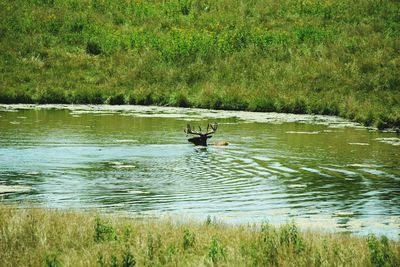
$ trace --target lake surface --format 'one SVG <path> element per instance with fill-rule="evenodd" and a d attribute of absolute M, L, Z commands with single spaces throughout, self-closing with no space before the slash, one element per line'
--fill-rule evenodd
<path fill-rule="evenodd" d="M 131 216 L 174 216 L 181 218 L 205 220 L 209 216 L 228 223 L 259 223 L 266 220 L 275 225 L 293 220 L 303 227 L 333 231 L 349 231 L 358 234 L 384 234 L 394 239 L 400 239 L 400 138 L 394 133 L 384 133 L 357 127 L 345 127 L 343 122 L 313 123 L 286 122 L 291 120 L 280 119 L 269 123 L 242 120 L 240 116 L 223 116 L 208 114 L 202 116 L 201 111 L 185 110 L 179 113 L 147 110 L 140 113 L 123 110 L 101 111 L 40 109 L 15 110 L 2 106 L 0 110 L 0 202 L 7 203 L 33 204 L 51 208 L 67 208 L 80 209 L 95 208 L 107 212 L 116 212 Z M 204 126 L 209 122 L 219 122 L 219 130 L 211 140 L 228 140 L 231 144 L 226 147 L 210 146 L 206 149 L 196 148 L 188 142 L 183 130 L 188 122 Z"/>

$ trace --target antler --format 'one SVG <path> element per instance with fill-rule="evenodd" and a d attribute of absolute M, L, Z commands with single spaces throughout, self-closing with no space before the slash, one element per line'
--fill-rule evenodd
<path fill-rule="evenodd" d="M 207 126 L 207 130 L 205 134 L 208 135 L 215 133 L 217 131 L 218 125 L 217 123 L 209 123 Z M 209 131 L 209 128 L 213 129 L 211 130 L 213 131 Z"/>
<path fill-rule="evenodd" d="M 218 124 L 216 123 L 209 123 L 207 126 L 207 128 L 206 133 L 202 133 L 202 130 L 200 126 L 198 127 L 199 129 L 199 131 L 197 131 L 189 124 L 187 124 L 187 128 L 183 130 L 187 135 L 190 134 L 203 136 L 207 136 L 216 132 L 218 127 Z M 210 127 L 213 130 L 209 131 Z"/>
<path fill-rule="evenodd" d="M 184 129 L 184 131 L 187 135 L 190 134 L 198 135 L 202 135 L 200 126 L 199 129 L 200 131 L 199 132 L 195 130 L 194 129 L 190 124 L 187 124 L 187 129 Z"/>

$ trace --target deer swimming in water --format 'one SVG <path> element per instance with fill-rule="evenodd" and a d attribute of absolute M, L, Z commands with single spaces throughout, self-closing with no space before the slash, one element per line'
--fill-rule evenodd
<path fill-rule="evenodd" d="M 187 128 L 183 131 L 188 135 L 190 134 L 194 135 L 198 135 L 199 136 L 189 138 L 188 141 L 192 143 L 197 146 L 207 146 L 207 139 L 211 138 L 212 134 L 216 132 L 218 128 L 218 124 L 216 123 L 210 123 L 207 125 L 207 129 L 205 133 L 202 133 L 202 131 L 201 127 L 199 127 L 199 131 L 196 131 L 194 127 L 193 127 L 189 124 L 187 124 Z M 221 142 L 216 142 L 216 145 L 224 145 L 224 146 L 228 145 L 228 142 L 224 141 L 223 142 L 219 141 Z"/>

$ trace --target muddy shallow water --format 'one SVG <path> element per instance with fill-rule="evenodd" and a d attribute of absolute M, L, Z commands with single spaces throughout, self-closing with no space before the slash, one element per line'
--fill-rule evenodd
<path fill-rule="evenodd" d="M 398 135 L 370 130 L 336 117 L 261 113 L 211 111 L 190 109 L 126 106 L 12 106 L 0 105 L 0 200 L 7 203 L 35 204 L 53 208 L 95 208 L 109 212 L 116 212 L 131 216 L 159 216 L 168 215 L 184 218 L 204 220 L 210 216 L 229 223 L 249 223 L 267 221 L 273 224 L 295 220 L 300 226 L 333 231 L 349 231 L 359 234 L 378 233 L 399 240 L 400 224 L 400 140 Z M 226 147 L 195 148 L 187 142 L 183 129 L 188 122 L 202 126 L 215 121 L 219 123 L 218 133 L 209 141 L 228 140 L 231 144 Z"/>

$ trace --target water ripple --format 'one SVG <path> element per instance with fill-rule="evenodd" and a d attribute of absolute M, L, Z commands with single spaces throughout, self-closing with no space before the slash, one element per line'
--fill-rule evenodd
<path fill-rule="evenodd" d="M 82 112 L 77 119 L 72 114 L 59 112 L 42 114 L 22 113 L 1 114 L 0 141 L 0 185 L 31 189 L 24 192 L 0 193 L 3 201 L 30 201 L 53 207 L 84 208 L 96 208 L 112 211 L 124 211 L 132 214 L 177 213 L 203 217 L 214 215 L 237 222 L 259 222 L 266 219 L 272 222 L 283 222 L 292 218 L 305 224 L 310 220 L 317 224 L 331 224 L 334 229 L 344 228 L 356 232 L 384 230 L 388 233 L 394 233 L 393 222 L 400 217 L 400 156 L 396 146 L 376 141 L 380 138 L 394 138 L 345 128 L 339 132 L 328 130 L 321 126 L 291 124 L 271 125 L 223 121 L 221 132 L 233 145 L 221 149 L 211 146 L 206 149 L 196 148 L 187 143 L 181 133 L 173 132 L 182 126 L 180 121 L 173 119 L 137 118 L 126 116 L 94 116 Z M 370 144 L 369 146 L 350 144 Z M 363 225 L 362 231 L 357 225 Z"/>

